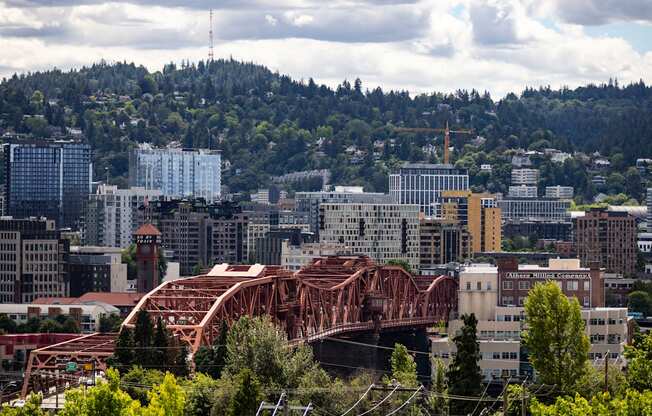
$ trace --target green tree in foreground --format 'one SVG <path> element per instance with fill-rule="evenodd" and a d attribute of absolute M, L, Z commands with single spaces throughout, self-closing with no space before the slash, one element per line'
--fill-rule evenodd
<path fill-rule="evenodd" d="M 186 397 L 184 390 L 178 385 L 175 376 L 166 372 L 163 382 L 153 388 L 149 395 L 149 404 L 143 413 L 143 416 L 183 416 L 185 407 Z"/>
<path fill-rule="evenodd" d="M 66 398 L 64 407 L 59 414 L 63 416 L 103 416 L 107 415 L 126 416 L 133 416 L 140 415 L 140 404 L 119 388 L 120 384 L 119 374 L 116 370 L 110 369 L 106 372 L 107 381 L 100 381 L 98 385 L 89 389 L 78 388 L 70 390 L 66 393 L 65 398 Z"/>
<path fill-rule="evenodd" d="M 254 415 L 262 399 L 261 389 L 260 384 L 250 369 L 244 369 L 237 375 L 237 389 L 235 395 L 231 398 L 228 415 L 231 416 Z"/>
<path fill-rule="evenodd" d="M 625 356 L 628 361 L 627 372 L 627 379 L 631 387 L 640 390 L 652 390 L 652 331 L 649 334 L 636 337 L 634 345 L 625 347 Z"/>
<path fill-rule="evenodd" d="M 523 335 L 524 344 L 528 349 L 530 359 L 542 382 L 546 384 L 556 385 L 563 393 L 574 393 L 578 381 L 586 372 L 590 343 L 584 331 L 584 324 L 581 314 L 580 306 L 576 298 L 568 299 L 555 282 L 538 283 L 531 289 L 525 302 L 526 325 L 527 329 Z"/>
<path fill-rule="evenodd" d="M 431 361 L 431 393 L 434 393 L 428 397 L 428 405 L 432 413 L 439 415 L 446 416 L 449 414 L 449 400 L 445 397 L 441 397 L 438 395 L 446 396 L 448 392 L 446 376 L 446 368 L 444 362 L 439 358 L 433 358 Z"/>
<path fill-rule="evenodd" d="M 482 385 L 482 377 L 479 365 L 480 356 L 479 345 L 477 338 L 477 320 L 474 314 L 466 315 L 461 316 L 464 325 L 454 337 L 453 342 L 455 343 L 457 352 L 449 367 L 447 377 L 449 381 L 449 393 L 454 395 L 477 396 L 481 395 Z M 475 402 L 453 401 L 451 404 L 451 414 L 465 414 L 473 411 L 476 404 Z"/>
<path fill-rule="evenodd" d="M 635 390 L 628 390 L 625 396 L 621 398 L 612 398 L 608 393 L 604 393 L 594 396 L 590 401 L 577 394 L 573 397 L 558 397 L 553 405 L 546 405 L 539 402 L 535 397 L 530 407 L 531 416 L 640 416 L 652 414 L 652 391 L 639 392 Z"/>
<path fill-rule="evenodd" d="M 50 414 L 41 409 L 42 399 L 41 394 L 30 394 L 27 398 L 25 405 L 21 408 L 12 408 L 7 405 L 3 405 L 0 412 L 0 416 L 46 416 Z"/>

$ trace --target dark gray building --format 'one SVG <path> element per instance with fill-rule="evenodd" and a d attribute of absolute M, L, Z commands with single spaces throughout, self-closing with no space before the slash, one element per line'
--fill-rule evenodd
<path fill-rule="evenodd" d="M 256 245 L 255 256 L 253 260 L 257 263 L 268 265 L 281 265 L 282 249 L 283 242 L 287 240 L 293 246 L 300 246 L 301 244 L 314 242 L 314 234 L 305 232 L 298 228 L 284 229 L 269 231 L 264 238 L 257 238 Z"/>
<path fill-rule="evenodd" d="M 88 144 L 72 141 L 23 141 L 4 144 L 6 190 L 6 214 L 19 218 L 43 216 L 56 221 L 59 227 L 79 228 L 85 205 L 91 190 L 92 172 L 91 149 Z"/>

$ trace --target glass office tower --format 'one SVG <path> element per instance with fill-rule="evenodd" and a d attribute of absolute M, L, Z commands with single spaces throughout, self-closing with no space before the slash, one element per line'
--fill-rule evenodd
<path fill-rule="evenodd" d="M 60 227 L 78 228 L 91 189 L 92 173 L 91 150 L 88 144 L 71 141 L 24 141 L 4 144 L 7 214 L 19 218 L 43 216 L 55 220 Z"/>

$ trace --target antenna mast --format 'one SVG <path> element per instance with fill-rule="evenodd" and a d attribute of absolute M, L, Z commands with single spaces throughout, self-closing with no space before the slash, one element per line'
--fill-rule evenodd
<path fill-rule="evenodd" d="M 212 9 L 211 7 L 209 14 L 209 46 L 208 61 L 211 62 L 214 60 L 213 36 L 213 14 Z"/>

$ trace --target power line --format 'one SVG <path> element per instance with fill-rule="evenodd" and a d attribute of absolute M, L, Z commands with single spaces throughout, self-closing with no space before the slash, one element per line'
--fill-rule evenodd
<path fill-rule="evenodd" d="M 402 409 L 404 407 L 423 389 L 423 385 L 421 385 L 407 400 L 396 409 L 387 414 L 386 416 L 390 416 L 396 413 Z"/>
<path fill-rule="evenodd" d="M 373 382 L 369 387 L 351 407 L 339 416 L 345 416 L 359 404 L 374 386 Z"/>
<path fill-rule="evenodd" d="M 400 387 L 400 383 L 397 383 L 393 390 L 379 402 L 374 406 L 370 409 L 358 415 L 359 416 L 363 416 L 370 413 L 371 412 L 376 409 L 383 403 L 391 397 L 396 390 Z"/>

